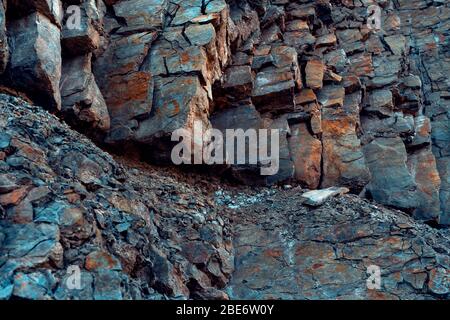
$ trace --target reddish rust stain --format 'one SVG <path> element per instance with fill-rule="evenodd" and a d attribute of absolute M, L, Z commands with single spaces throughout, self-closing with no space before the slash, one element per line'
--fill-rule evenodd
<path fill-rule="evenodd" d="M 0 205 L 5 206 L 12 205 L 18 205 L 27 194 L 29 190 L 29 187 L 22 187 L 18 189 L 17 189 L 6 194 L 0 196 Z"/>
<path fill-rule="evenodd" d="M 191 59 L 190 55 L 186 52 L 182 52 L 180 55 L 180 60 L 182 64 L 184 64 L 190 61 Z"/>
<path fill-rule="evenodd" d="M 278 249 L 268 249 L 270 250 L 266 250 L 264 253 L 265 256 L 274 258 L 281 257 L 282 255 L 282 251 Z"/>
<path fill-rule="evenodd" d="M 177 100 L 171 100 L 163 105 L 163 109 L 166 111 L 168 116 L 170 117 L 178 114 L 179 113 L 181 108 Z"/>
<path fill-rule="evenodd" d="M 320 268 L 324 266 L 325 265 L 321 263 L 317 263 L 315 264 L 311 267 L 315 270 Z"/>
<path fill-rule="evenodd" d="M 112 257 L 108 254 L 104 252 L 98 252 L 96 253 L 91 255 L 86 258 L 86 261 L 85 266 L 87 270 L 94 270 L 103 267 L 108 269 L 112 269 L 115 264 L 115 263 Z"/>
<path fill-rule="evenodd" d="M 352 127 L 352 123 L 351 119 L 341 119 L 339 120 L 323 120 L 322 123 L 324 133 L 329 134 L 336 136 L 342 136 L 348 133 L 349 132 L 351 127 Z"/>

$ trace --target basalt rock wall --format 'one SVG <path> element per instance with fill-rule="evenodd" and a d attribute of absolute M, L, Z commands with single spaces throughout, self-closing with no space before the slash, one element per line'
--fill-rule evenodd
<path fill-rule="evenodd" d="M 130 0 L 124 1 L 106 0 L 35 0 L 23 1 L 7 0 L 0 4 L 0 67 L 2 85 L 22 92 L 33 101 L 56 113 L 81 131 L 95 134 L 98 139 L 119 149 L 127 144 L 135 144 L 155 159 L 168 161 L 170 133 L 179 128 L 191 129 L 195 121 L 201 121 L 204 128 L 280 128 L 280 169 L 277 175 L 263 180 L 266 184 L 293 179 L 311 189 L 339 185 L 346 186 L 381 203 L 410 212 L 418 219 L 450 224 L 450 198 L 449 60 L 450 5 L 446 1 L 418 0 L 316 0 L 231 1 L 217 0 Z M 255 181 L 253 167 L 235 166 L 229 169 L 236 179 L 246 183 Z M 380 30 L 369 24 L 374 14 L 372 4 L 380 9 Z M 78 27 L 73 28 L 73 12 L 80 13 Z"/>

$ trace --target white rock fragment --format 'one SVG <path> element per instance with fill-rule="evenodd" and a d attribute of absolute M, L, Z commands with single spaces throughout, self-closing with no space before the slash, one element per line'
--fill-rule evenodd
<path fill-rule="evenodd" d="M 319 206 L 326 202 L 329 199 L 335 196 L 345 194 L 349 192 L 349 189 L 344 187 L 330 187 L 330 188 L 319 190 L 315 190 L 307 192 L 302 195 L 302 197 L 304 200 L 304 204 L 312 206 Z"/>

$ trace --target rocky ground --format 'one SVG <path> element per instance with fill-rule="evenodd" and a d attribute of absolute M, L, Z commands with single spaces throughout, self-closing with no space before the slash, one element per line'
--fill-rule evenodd
<path fill-rule="evenodd" d="M 3 299 L 12 297 L 34 299 L 153 299 L 185 297 L 222 298 L 226 295 L 218 290 L 225 286 L 233 270 L 233 254 L 230 232 L 221 208 L 216 206 L 203 188 L 209 182 L 187 183 L 188 179 L 180 180 L 180 176 L 162 171 L 139 170 L 139 166 L 134 163 L 132 168 L 120 164 L 96 147 L 86 138 L 62 125 L 57 118 L 12 97 L 0 95 L 0 122 L 0 206 L 1 210 L 0 231 L 0 292 Z M 66 290 L 67 268 L 73 265 L 82 268 L 82 290 Z"/>
<path fill-rule="evenodd" d="M 423 299 L 448 298 L 450 281 L 449 274 L 450 233 L 446 230 L 437 230 L 416 222 L 401 212 L 387 209 L 378 204 L 349 195 L 334 198 L 317 208 L 305 206 L 301 197 L 302 190 L 298 187 L 287 190 L 274 189 L 263 193 L 257 201 L 243 202 L 230 218 L 234 230 L 235 268 L 227 290 L 231 299 L 305 299 L 309 300 L 326 299 Z M 373 264 L 381 268 L 381 290 L 368 290 L 366 282 L 368 278 L 367 268 Z"/>
<path fill-rule="evenodd" d="M 244 188 L 204 175 L 184 173 L 172 168 L 154 167 L 123 156 L 113 158 L 52 115 L 15 97 L 0 94 L 0 299 L 235 299 L 244 298 L 311 299 L 448 299 L 450 291 L 450 235 L 447 229 L 439 230 L 415 221 L 403 213 L 351 195 L 339 196 L 316 208 L 304 205 L 301 195 L 306 191 L 295 185 L 266 188 Z M 382 271 L 382 289 L 377 291 L 366 290 L 366 267 L 372 264 L 378 265 Z M 73 290 L 68 287 L 68 269 L 71 265 L 81 268 L 81 289 Z"/>

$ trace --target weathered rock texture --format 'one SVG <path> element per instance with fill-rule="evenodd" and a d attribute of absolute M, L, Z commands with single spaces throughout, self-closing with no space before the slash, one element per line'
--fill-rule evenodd
<path fill-rule="evenodd" d="M 450 240 L 448 230 L 437 230 L 414 220 L 403 212 L 390 210 L 373 202 L 351 195 L 339 196 L 348 188 L 330 188 L 328 196 L 336 195 L 320 206 L 301 187 L 248 189 L 232 187 L 209 178 L 172 172 L 120 157 L 120 163 L 41 108 L 32 106 L 17 98 L 1 94 L 0 99 L 0 299 L 196 299 L 450 299 Z M 367 268 L 370 264 L 381 267 L 381 290 L 367 290 Z M 76 270 L 80 271 L 80 287 L 75 287 L 73 275 Z"/>
<path fill-rule="evenodd" d="M 280 172 L 268 178 L 257 177 L 258 169 L 251 166 L 232 166 L 229 172 L 241 182 L 271 184 L 292 179 L 310 188 L 342 186 L 380 202 L 409 212 L 418 219 L 450 225 L 450 186 L 449 53 L 450 4 L 445 1 L 419 0 L 366 0 L 275 1 L 193 0 L 184 1 L 128 0 L 112 1 L 92 0 L 77 1 L 81 14 L 79 29 L 70 28 L 66 10 L 73 1 L 30 0 L 5 2 L 0 7 L 0 70 L 3 84 L 23 91 L 33 100 L 52 110 L 61 110 L 60 114 L 81 131 L 90 133 L 119 150 L 132 144 L 145 151 L 146 159 L 170 162 L 170 133 L 179 128 L 192 129 L 194 121 L 201 121 L 204 128 L 268 128 L 280 128 Z M 381 30 L 376 30 L 367 24 L 370 4 L 381 6 Z"/>
<path fill-rule="evenodd" d="M 143 175 L 138 169 L 127 170 L 95 146 L 87 139 L 59 122 L 57 118 L 16 98 L 0 94 L 0 299 L 16 298 L 33 299 L 108 299 L 225 298 L 224 288 L 233 270 L 233 252 L 227 224 L 218 214 L 218 208 L 205 196 L 200 183 L 198 189 L 177 180 L 177 176 Z M 70 285 L 71 265 L 81 269 L 81 288 L 74 290 Z"/>
<path fill-rule="evenodd" d="M 319 208 L 303 206 L 301 190 L 293 189 L 280 192 L 273 189 L 249 195 L 220 193 L 217 197 L 235 209 L 234 221 L 235 271 L 227 289 L 230 299 L 303 299 L 312 300 L 323 299 L 354 300 L 371 299 L 375 300 L 422 299 L 448 299 L 450 290 L 449 273 L 450 268 L 449 253 L 449 234 L 429 227 L 413 220 L 402 212 L 387 210 L 383 207 L 351 195 L 333 198 Z M 381 290 L 367 290 L 367 268 L 372 265 L 380 266 L 381 272 Z"/>

